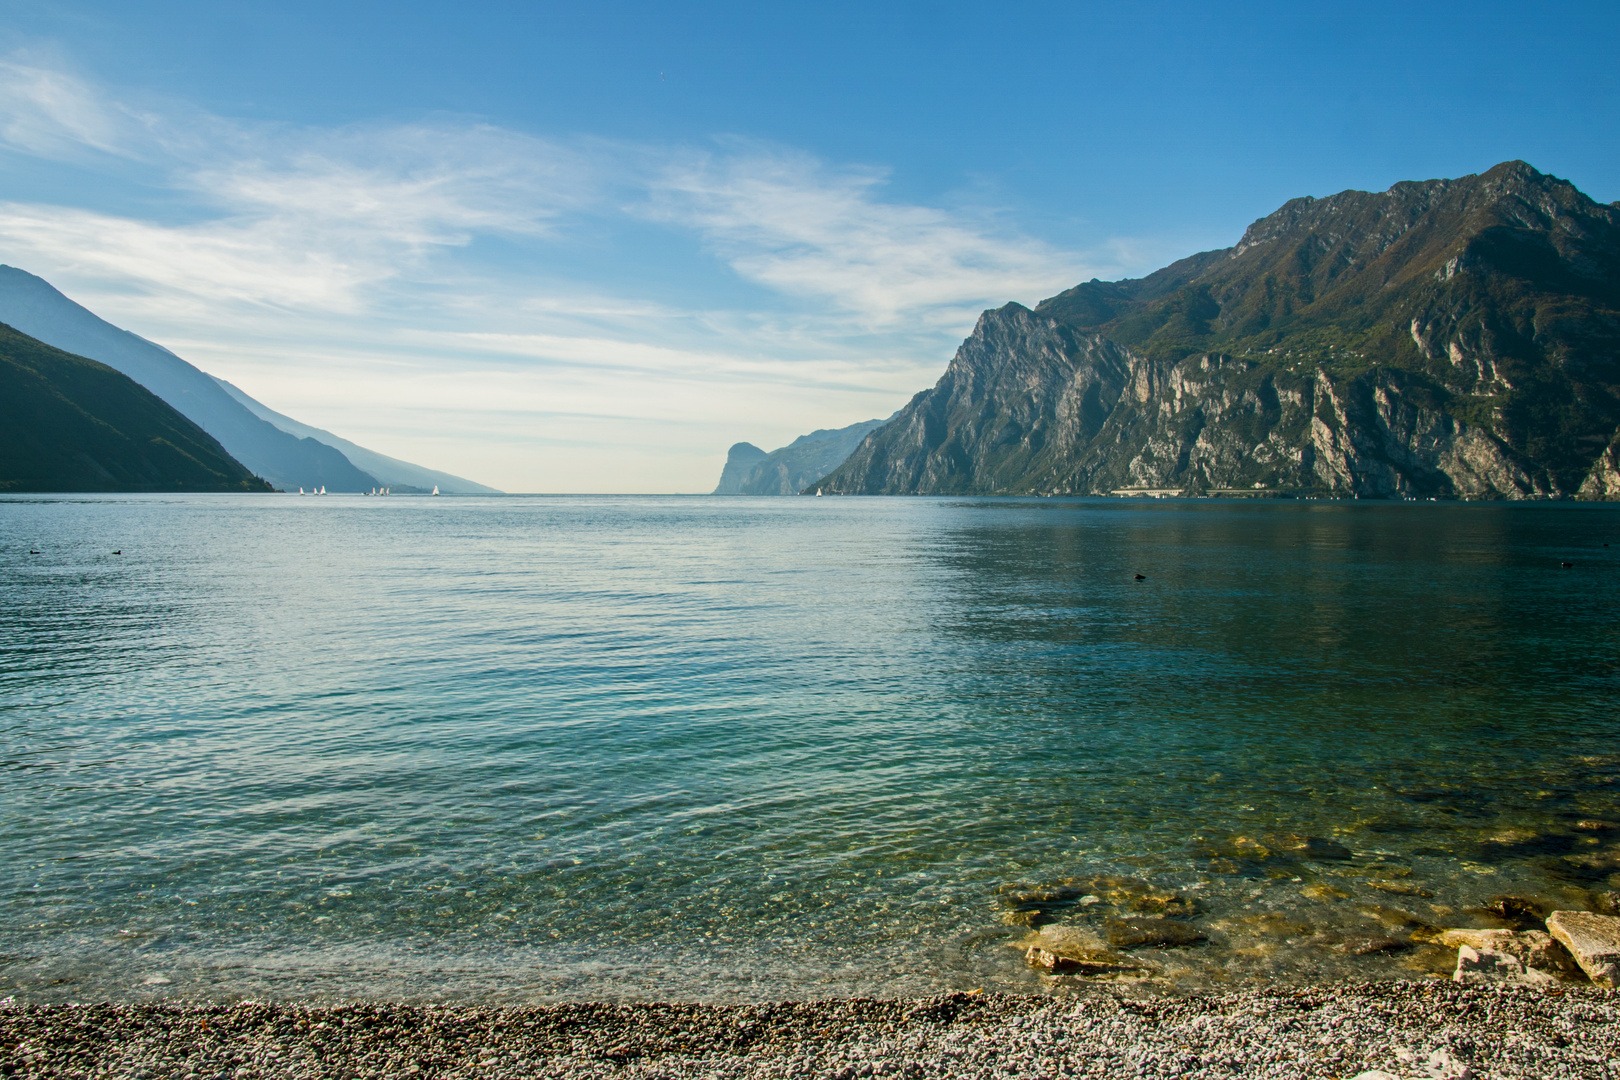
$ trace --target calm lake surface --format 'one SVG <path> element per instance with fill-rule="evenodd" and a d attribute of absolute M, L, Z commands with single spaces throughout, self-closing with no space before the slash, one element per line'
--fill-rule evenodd
<path fill-rule="evenodd" d="M 1620 507 L 1085 500 L 111 496 L 0 499 L 0 992 L 37 1000 L 376 995 L 501 1001 L 634 997 L 753 999 L 1040 986 L 1014 945 L 1044 921 L 1102 930 L 1110 918 L 1171 913 L 1207 940 L 1135 953 L 1159 978 L 1187 987 L 1270 979 L 1424 977 L 1454 957 L 1407 939 L 1425 926 L 1493 925 L 1480 906 L 1503 894 L 1583 908 L 1619 884 L 1620 747 Z"/>

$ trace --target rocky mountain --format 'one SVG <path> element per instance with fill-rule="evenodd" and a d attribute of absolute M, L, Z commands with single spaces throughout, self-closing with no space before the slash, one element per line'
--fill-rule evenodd
<path fill-rule="evenodd" d="M 821 429 L 799 437 L 786 446 L 767 453 L 750 443 L 743 442 L 732 445 L 718 485 L 713 494 L 773 495 L 794 495 L 815 484 L 844 461 L 868 433 L 883 425 L 886 420 L 874 419 L 836 429 Z"/>
<path fill-rule="evenodd" d="M 55 349 L 8 326 L 0 325 L 0 492 L 155 491 L 270 491 L 271 487 L 234 460 L 213 437 L 129 377 L 105 365 Z"/>
<path fill-rule="evenodd" d="M 827 493 L 1104 493 L 1127 490 L 1311 493 L 1358 497 L 1620 498 L 1620 205 L 1598 204 L 1565 181 L 1513 161 L 1461 179 L 1401 183 L 1382 193 L 1348 191 L 1323 199 L 1299 198 L 1252 225 L 1235 247 L 1192 256 L 1143 279 L 1081 284 L 1030 309 L 1014 303 L 985 313 L 933 389 L 920 393 L 819 485 Z"/>

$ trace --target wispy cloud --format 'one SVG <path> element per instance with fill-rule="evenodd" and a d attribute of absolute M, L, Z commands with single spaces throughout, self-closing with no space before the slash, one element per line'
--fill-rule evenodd
<path fill-rule="evenodd" d="M 229 121 L 175 105 L 170 113 L 126 106 L 72 73 L 15 56 L 0 62 L 0 145 L 14 153 L 81 163 L 89 156 L 142 162 L 173 195 L 190 196 L 183 221 L 166 221 L 109 215 L 86 207 L 0 203 L 0 243 L 16 260 L 70 267 L 72 273 L 160 300 L 243 303 L 358 314 L 366 309 L 365 289 L 422 272 L 437 251 L 466 247 L 480 236 L 542 237 L 563 215 L 593 197 L 592 165 L 582 154 L 549 141 L 449 117 L 406 124 L 320 129 Z"/>
<path fill-rule="evenodd" d="M 88 82 L 60 66 L 25 53 L 15 53 L 0 61 L 0 143 L 15 150 L 54 159 L 78 159 L 90 152 L 126 157 L 137 156 L 138 134 L 148 121 L 133 109 L 113 102 Z"/>
<path fill-rule="evenodd" d="M 872 168 L 833 168 L 807 154 L 734 143 L 730 154 L 685 154 L 653 179 L 647 212 L 657 219 L 697 229 L 739 274 L 786 294 L 822 300 L 883 326 L 909 319 L 960 322 L 963 308 L 1015 297 L 1043 296 L 1073 282 L 1088 267 L 1085 260 L 1032 238 L 1013 233 L 984 218 L 938 208 L 885 201 L 881 196 L 887 174 Z"/>

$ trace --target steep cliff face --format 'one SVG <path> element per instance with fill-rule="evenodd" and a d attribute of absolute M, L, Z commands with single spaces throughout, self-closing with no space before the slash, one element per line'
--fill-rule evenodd
<path fill-rule="evenodd" d="M 1384 193 L 1345 192 L 1325 200 L 1297 199 L 1252 226 L 1235 248 L 1200 254 L 1138 281 L 1086 283 L 1030 309 L 1014 304 L 985 314 L 936 387 L 919 395 L 820 485 L 828 493 L 1102 493 L 1123 489 L 1295 491 L 1368 497 L 1620 498 L 1620 211 L 1592 201 L 1569 184 L 1515 161 L 1460 180 L 1400 184 Z"/>
<path fill-rule="evenodd" d="M 982 316 L 972 336 L 962 345 L 935 389 L 917 395 L 895 418 L 865 439 L 839 469 L 818 485 L 827 493 L 874 492 L 985 493 L 1032 490 L 1044 477 L 1073 474 L 1073 457 L 1103 428 L 1130 376 L 1130 357 L 1124 349 L 1096 335 L 1084 335 L 1013 303 Z"/>

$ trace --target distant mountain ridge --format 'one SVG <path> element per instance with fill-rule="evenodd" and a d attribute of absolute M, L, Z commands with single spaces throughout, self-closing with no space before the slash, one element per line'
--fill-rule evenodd
<path fill-rule="evenodd" d="M 799 437 L 786 446 L 768 453 L 747 442 L 732 445 L 715 494 L 768 495 L 795 495 L 816 483 L 843 462 L 866 435 L 884 424 L 886 420 L 872 419 L 837 429 L 821 429 Z"/>
<path fill-rule="evenodd" d="M 5 325 L 0 325 L 0 492 L 178 492 L 266 492 L 272 489 L 228 454 L 212 436 L 132 379 L 106 365 L 56 349 Z"/>
<path fill-rule="evenodd" d="M 267 407 L 224 379 L 213 376 L 214 380 L 229 394 L 257 417 L 296 437 L 314 439 L 343 453 L 353 464 L 398 493 L 427 492 L 437 487 L 444 493 L 466 493 L 499 494 L 499 490 L 451 474 L 414 465 L 365 448 L 324 430 L 304 424 Z"/>
<path fill-rule="evenodd" d="M 1348 191 L 1323 199 L 1295 199 L 1251 226 L 1235 247 L 1190 256 L 1142 280 L 1085 282 L 1030 309 L 1014 303 L 985 313 L 934 388 L 919 394 L 820 484 L 829 493 L 1101 493 L 1136 490 L 1244 493 L 1279 491 L 1369 497 L 1620 498 L 1620 212 L 1521 162 L 1507 162 L 1475 177 L 1396 184 L 1384 193 Z"/>
<path fill-rule="evenodd" d="M 323 487 L 332 492 L 360 492 L 383 486 L 430 488 L 436 483 L 445 491 L 494 491 L 481 485 L 388 458 L 282 416 L 200 370 L 167 349 L 101 319 L 39 277 L 14 267 L 0 265 L 0 321 L 58 349 L 103 363 L 131 377 L 214 437 L 231 456 L 278 488 L 289 490 Z M 381 470 L 358 467 L 348 451 Z"/>

